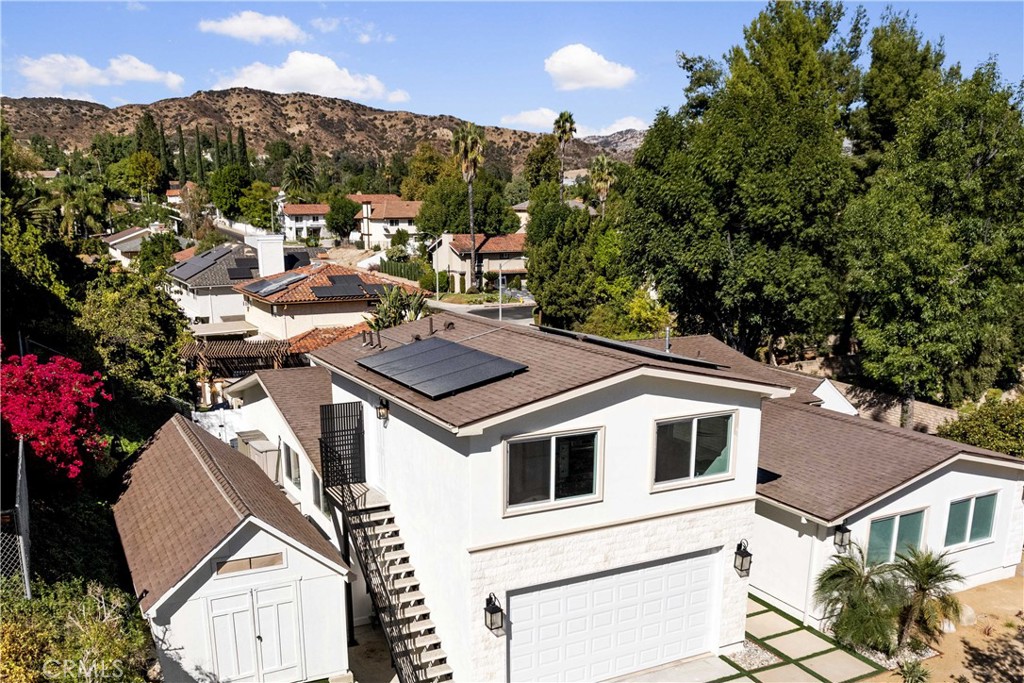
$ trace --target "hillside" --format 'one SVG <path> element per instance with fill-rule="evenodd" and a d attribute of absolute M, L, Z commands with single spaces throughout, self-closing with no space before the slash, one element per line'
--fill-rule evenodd
<path fill-rule="evenodd" d="M 349 101 L 302 93 L 278 94 L 245 88 L 215 91 L 200 91 L 188 97 L 167 99 L 147 105 L 126 105 L 112 109 L 96 103 L 56 98 L 2 98 L 2 115 L 17 139 L 26 140 L 37 134 L 56 139 L 65 149 L 88 148 L 94 135 L 102 131 L 120 135 L 130 135 L 142 113 L 148 110 L 158 124 L 163 123 L 170 139 L 180 124 L 188 134 L 196 125 L 207 130 L 216 125 L 223 131 L 230 127 L 244 127 L 249 147 L 259 153 L 271 142 L 282 138 L 298 144 L 309 144 L 316 153 L 344 152 L 358 158 L 388 157 L 395 152 L 407 156 L 423 140 L 447 150 L 453 130 L 465 122 L 451 115 L 431 116 L 399 111 L 384 111 Z M 573 142 L 568 149 L 566 168 L 582 167 L 603 151 L 623 161 L 631 161 L 637 130 Z M 519 171 L 539 134 L 488 125 L 485 129 L 492 160 Z M 620 147 L 613 142 L 618 137 L 627 142 Z"/>

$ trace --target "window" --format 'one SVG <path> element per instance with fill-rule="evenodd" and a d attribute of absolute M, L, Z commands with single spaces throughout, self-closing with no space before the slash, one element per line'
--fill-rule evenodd
<path fill-rule="evenodd" d="M 892 561 L 896 553 L 908 548 L 916 548 L 920 546 L 924 517 L 924 510 L 873 520 L 870 527 L 867 559 L 869 563 L 874 564 Z"/>
<path fill-rule="evenodd" d="M 409 226 L 413 226 L 414 224 L 414 219 L 407 219 L 407 225 Z"/>
<path fill-rule="evenodd" d="M 283 554 L 282 552 L 264 555 L 216 562 L 216 573 L 219 575 L 251 570 L 262 569 L 284 565 Z"/>
<path fill-rule="evenodd" d="M 326 515 L 330 516 L 331 508 L 330 502 L 323 488 L 321 479 L 317 473 L 313 471 L 312 475 L 313 495 L 314 505 L 322 512 Z"/>
<path fill-rule="evenodd" d="M 655 483 L 674 482 L 728 474 L 731 467 L 731 439 L 733 414 L 705 416 L 657 423 L 656 432 Z"/>
<path fill-rule="evenodd" d="M 992 536 L 995 509 L 996 505 L 996 493 L 984 495 L 952 502 L 949 508 L 945 538 L 945 546 L 952 546 L 967 542 L 973 542 L 987 539 Z"/>
<path fill-rule="evenodd" d="M 398 227 L 399 225 L 399 220 L 397 219 L 389 219 L 389 226 L 392 227 Z"/>
<path fill-rule="evenodd" d="M 282 442 L 281 446 L 282 452 L 282 458 L 286 478 L 292 482 L 297 487 L 301 488 L 301 477 L 298 453 L 289 447 L 286 443 Z"/>
<path fill-rule="evenodd" d="M 515 506 L 560 501 L 596 495 L 597 491 L 598 431 L 510 441 L 507 445 L 507 506 Z"/>

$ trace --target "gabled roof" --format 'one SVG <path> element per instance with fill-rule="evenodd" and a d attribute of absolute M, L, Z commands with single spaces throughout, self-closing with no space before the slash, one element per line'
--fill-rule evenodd
<path fill-rule="evenodd" d="M 317 366 L 300 367 L 270 370 L 259 370 L 253 374 L 280 412 L 318 473 L 322 473 L 319 448 L 320 426 L 320 415 L 319 406 L 332 403 L 331 379 L 328 369 Z M 244 388 L 245 378 L 231 387 Z"/>
<path fill-rule="evenodd" d="M 152 232 L 153 228 L 147 227 L 132 227 L 101 238 L 103 242 L 110 246 L 114 245 L 125 240 Z"/>
<path fill-rule="evenodd" d="M 762 410 L 757 493 L 765 498 L 829 523 L 835 523 L 916 478 L 962 455 L 972 456 L 1024 470 L 1023 462 L 1000 453 L 913 431 L 790 401 L 767 401 L 762 401 Z"/>
<path fill-rule="evenodd" d="M 287 340 L 288 346 L 288 352 L 293 354 L 306 353 L 322 348 L 339 341 L 348 340 L 370 330 L 366 322 L 352 326 L 342 327 L 316 328 L 292 337 Z"/>
<path fill-rule="evenodd" d="M 373 203 L 387 201 L 401 201 L 401 199 L 398 195 L 392 194 L 388 194 L 358 193 L 346 195 L 348 199 L 357 203 Z"/>
<path fill-rule="evenodd" d="M 174 253 L 173 256 L 175 262 L 178 263 L 185 261 L 195 256 L 196 248 L 197 247 L 193 246 Z"/>
<path fill-rule="evenodd" d="M 478 254 L 487 254 L 502 253 L 521 254 L 525 252 L 526 233 L 514 233 L 512 234 L 495 236 L 475 235 Z M 470 254 L 472 242 L 469 234 L 457 234 L 452 237 L 450 247 L 458 254 L 463 255 Z"/>
<path fill-rule="evenodd" d="M 246 282 L 259 276 L 257 251 L 249 245 L 235 242 L 218 246 L 209 251 L 196 255 L 169 268 L 166 272 L 170 277 L 191 287 L 225 287 Z M 303 264 L 307 264 L 322 253 L 322 249 L 305 247 L 284 247 L 285 270 L 290 271 Z"/>
<path fill-rule="evenodd" d="M 285 204 L 283 207 L 283 213 L 288 216 L 303 215 L 317 215 L 324 216 L 329 213 L 330 207 L 328 204 Z"/>
<path fill-rule="evenodd" d="M 263 302 L 279 304 L 288 303 L 327 303 L 343 301 L 377 301 L 384 286 L 399 286 L 410 292 L 421 291 L 409 285 L 396 285 L 392 282 L 368 272 L 341 265 L 321 263 L 314 263 L 310 265 L 291 269 L 291 274 L 306 276 L 292 282 L 281 288 L 264 295 L 258 294 L 260 284 L 270 285 L 277 275 L 263 278 L 257 278 L 250 282 L 242 283 L 235 286 L 235 291 Z M 331 278 L 350 276 L 357 278 L 359 285 L 354 294 L 327 296 L 323 288 L 330 288 L 333 284 Z M 321 293 L 318 297 L 314 287 Z"/>
<path fill-rule="evenodd" d="M 298 511 L 276 487 L 257 464 L 180 415 L 174 415 L 152 438 L 127 470 L 125 490 L 113 507 L 115 520 L 136 591 L 149 591 L 140 603 L 143 611 L 148 610 L 248 519 L 256 519 L 336 566 L 346 568 L 337 550 Z"/>
<path fill-rule="evenodd" d="M 395 219 L 414 219 L 418 214 L 422 205 L 423 201 L 407 201 L 396 199 L 387 199 L 389 200 L 376 201 L 371 204 L 371 211 L 370 218 L 374 220 Z M 355 216 L 358 218 L 363 215 L 360 213 Z"/>
<path fill-rule="evenodd" d="M 548 400 L 563 400 L 564 395 L 577 391 L 589 391 L 602 382 L 619 380 L 631 373 L 644 371 L 665 372 L 680 378 L 742 387 L 749 391 L 761 391 L 765 394 L 784 395 L 778 383 L 766 381 L 732 369 L 687 365 L 620 348 L 610 348 L 513 324 L 501 323 L 476 316 L 441 311 L 430 317 L 381 331 L 380 338 L 384 350 L 393 349 L 433 336 L 528 366 L 523 372 L 435 400 L 361 366 L 356 362 L 380 352 L 381 348 L 364 346 L 359 338 L 337 343 L 309 354 L 310 358 L 405 405 L 454 431 L 530 406 L 536 407 Z"/>

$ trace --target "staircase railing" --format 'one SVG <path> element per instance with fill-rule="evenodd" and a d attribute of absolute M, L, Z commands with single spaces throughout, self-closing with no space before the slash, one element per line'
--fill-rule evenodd
<path fill-rule="evenodd" d="M 329 432 L 322 431 L 320 442 L 321 459 L 325 486 L 339 492 L 346 536 L 350 535 L 366 581 L 373 606 L 382 626 L 391 652 L 393 664 L 401 683 L 416 683 L 427 680 L 416 661 L 413 637 L 402 625 L 398 606 L 392 596 L 385 568 L 380 562 L 373 546 L 371 529 L 360 518 L 360 510 L 352 486 L 366 481 L 362 474 L 362 427 L 360 418 L 358 422 L 358 435 L 354 434 L 355 428 Z M 326 419 L 328 412 L 323 409 L 338 408 L 338 404 L 322 407 L 322 417 Z M 323 418 L 322 426 L 326 427 L 328 420 Z"/>

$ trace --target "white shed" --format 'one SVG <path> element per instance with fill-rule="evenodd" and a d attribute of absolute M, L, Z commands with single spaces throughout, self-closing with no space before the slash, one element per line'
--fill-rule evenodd
<path fill-rule="evenodd" d="M 344 590 L 349 571 L 336 549 L 304 518 L 253 461 L 177 414 L 163 426 L 129 469 L 126 489 L 114 507 L 115 518 L 142 611 L 150 623 L 165 681 L 207 680 L 287 682 L 323 679 L 349 681 Z"/>

